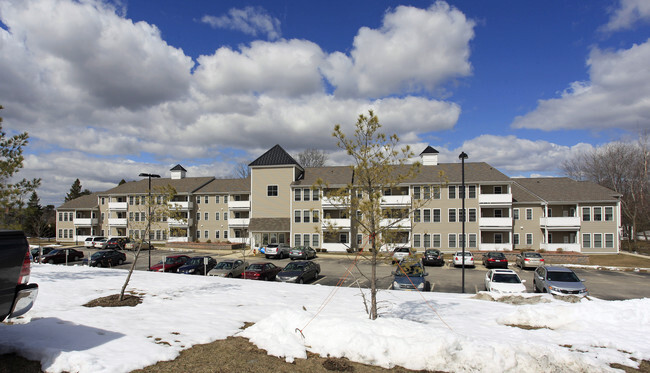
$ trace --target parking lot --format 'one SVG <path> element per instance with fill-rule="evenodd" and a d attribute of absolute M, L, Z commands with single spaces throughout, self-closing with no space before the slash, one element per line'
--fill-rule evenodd
<path fill-rule="evenodd" d="M 650 273 L 617 271 L 607 271 L 594 269 L 574 268 L 576 273 L 585 283 L 591 295 L 598 298 L 609 300 L 618 300 L 650 297 Z M 355 266 L 353 255 L 337 255 L 323 254 L 312 260 L 321 265 L 321 273 L 318 279 L 310 283 L 328 286 L 335 286 L 341 281 L 341 286 L 367 288 L 371 285 L 369 279 L 371 267 L 369 261 L 361 258 Z M 428 278 L 434 292 L 461 293 L 462 283 L 462 269 L 453 267 L 449 263 L 441 267 L 426 267 Z M 228 257 L 236 257 L 241 258 L 241 254 L 219 253 L 212 253 L 208 254 L 155 249 L 150 252 L 143 250 L 136 264 L 136 270 L 147 270 L 150 256 L 152 265 L 160 262 L 162 258 L 169 255 L 186 254 L 190 256 L 203 255 L 209 255 L 218 260 Z M 474 293 L 484 290 L 484 279 L 487 269 L 478 263 L 475 268 L 465 267 L 465 293 Z M 383 289 L 389 289 L 392 283 L 392 272 L 395 268 L 388 263 L 382 263 L 377 266 L 378 288 Z M 533 269 L 522 270 L 510 262 L 509 268 L 515 270 L 523 280 L 527 280 L 525 284 L 528 292 L 533 292 Z M 134 253 L 126 250 L 127 262 L 115 268 L 129 269 L 133 263 Z M 283 268 L 291 259 L 271 259 L 267 260 Z M 245 258 L 249 263 L 263 261 L 268 261 L 262 256 Z M 77 248 L 84 252 L 86 259 L 97 250 L 91 249 Z M 77 262 L 69 264 L 80 264 Z"/>

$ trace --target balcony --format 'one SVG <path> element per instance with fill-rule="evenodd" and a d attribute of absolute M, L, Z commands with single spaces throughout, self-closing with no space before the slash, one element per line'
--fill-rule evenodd
<path fill-rule="evenodd" d="M 479 225 L 480 229 L 484 229 L 491 230 L 489 229 L 498 230 L 512 230 L 512 218 L 508 217 L 481 217 L 479 220 Z"/>
<path fill-rule="evenodd" d="M 193 208 L 193 203 L 188 201 L 169 201 L 168 204 L 170 209 L 185 211 L 189 210 Z"/>
<path fill-rule="evenodd" d="M 333 219 L 329 218 L 331 219 L 323 219 L 322 222 L 322 229 L 326 230 L 332 227 L 335 229 L 341 229 L 346 230 L 350 229 L 351 225 L 350 219 Z"/>
<path fill-rule="evenodd" d="M 250 201 L 232 201 L 232 200 L 228 202 L 228 206 L 229 210 L 250 210 Z"/>
<path fill-rule="evenodd" d="M 228 223 L 229 227 L 248 227 L 250 222 L 250 218 L 232 218 L 228 220 Z"/>
<path fill-rule="evenodd" d="M 381 207 L 396 206 L 411 206 L 411 195 L 386 195 L 381 197 Z"/>
<path fill-rule="evenodd" d="M 540 244 L 540 248 L 542 248 L 546 250 L 547 251 L 558 251 L 558 249 L 560 249 L 564 252 L 580 252 L 581 250 L 580 244 L 574 243 L 552 243 L 548 244 Z"/>
<path fill-rule="evenodd" d="M 488 206 L 492 206 L 497 207 L 501 206 L 506 207 L 512 205 L 512 194 L 479 194 L 479 205 L 487 207 Z"/>
<path fill-rule="evenodd" d="M 75 226 L 93 226 L 98 224 L 98 219 L 96 218 L 74 218 L 73 222 Z"/>
<path fill-rule="evenodd" d="M 193 225 L 193 219 L 189 218 L 190 219 L 176 219 L 168 218 L 167 222 L 170 227 L 187 227 Z"/>
<path fill-rule="evenodd" d="M 346 252 L 349 247 L 349 245 L 341 243 L 322 243 L 322 248 L 326 250 L 328 252 Z"/>
<path fill-rule="evenodd" d="M 108 204 L 108 208 L 109 210 L 122 211 L 126 211 L 127 209 L 127 202 L 109 202 Z"/>
<path fill-rule="evenodd" d="M 508 243 L 481 243 L 479 249 L 481 251 L 512 251 L 512 244 Z M 483 260 L 480 258 L 476 258 L 475 256 L 475 262 L 478 261 Z"/>
<path fill-rule="evenodd" d="M 108 220 L 109 226 L 124 227 L 128 226 L 127 225 L 127 219 L 125 218 L 109 218 Z"/>
<path fill-rule="evenodd" d="M 539 219 L 541 228 L 544 228 L 552 230 L 578 230 L 580 227 L 580 217 L 543 217 Z"/>
<path fill-rule="evenodd" d="M 391 229 L 399 229 L 401 228 L 406 229 L 410 229 L 411 227 L 411 220 L 407 218 L 403 219 L 397 218 L 393 218 L 395 219 L 382 219 L 380 222 L 380 227 L 384 228 L 388 227 Z"/>
<path fill-rule="evenodd" d="M 189 242 L 188 237 L 169 237 L 167 241 L 170 242 Z"/>
<path fill-rule="evenodd" d="M 321 201 L 322 207 L 325 208 L 342 208 L 348 206 L 350 202 L 349 203 L 349 198 L 345 197 L 323 197 Z"/>

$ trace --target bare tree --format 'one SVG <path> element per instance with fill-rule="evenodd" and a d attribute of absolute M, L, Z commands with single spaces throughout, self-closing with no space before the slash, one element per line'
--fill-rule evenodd
<path fill-rule="evenodd" d="M 233 178 L 239 178 L 244 179 L 250 176 L 250 169 L 248 165 L 251 162 L 239 162 L 235 167 L 234 174 Z"/>
<path fill-rule="evenodd" d="M 303 151 L 296 156 L 299 164 L 304 167 L 323 167 L 326 162 L 328 157 L 325 151 L 312 148 Z"/>

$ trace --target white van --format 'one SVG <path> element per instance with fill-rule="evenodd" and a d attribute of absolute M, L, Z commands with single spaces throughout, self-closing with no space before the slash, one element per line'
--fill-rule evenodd
<path fill-rule="evenodd" d="M 89 248 L 93 248 L 95 243 L 96 242 L 101 240 L 105 238 L 104 236 L 89 236 L 91 237 L 87 237 L 84 242 L 84 247 Z"/>

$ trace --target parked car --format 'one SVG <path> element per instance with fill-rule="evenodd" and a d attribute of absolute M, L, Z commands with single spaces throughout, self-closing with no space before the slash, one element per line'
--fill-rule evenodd
<path fill-rule="evenodd" d="M 401 267 L 391 273 L 394 277 L 392 285 L 392 290 L 401 290 L 416 291 L 414 290 L 429 292 L 431 288 L 430 282 L 425 279 L 428 274 L 425 270 L 423 265 L 419 262 L 409 265 L 399 265 Z"/>
<path fill-rule="evenodd" d="M 161 261 L 154 265 L 149 268 L 150 271 L 167 272 L 177 272 L 178 268 L 182 266 L 186 261 L 190 259 L 190 257 L 186 255 L 175 255 L 171 256 L 167 256 L 164 261 L 165 262 Z"/>
<path fill-rule="evenodd" d="M 177 272 L 179 273 L 199 275 L 205 275 L 209 271 L 216 266 L 217 262 L 215 259 L 209 256 L 197 256 L 191 258 L 185 262 L 182 266 L 178 268 Z M 207 263 L 205 262 L 207 258 Z"/>
<path fill-rule="evenodd" d="M 57 249 L 50 251 L 47 255 L 43 255 L 41 262 L 44 263 L 48 263 L 52 264 L 57 263 L 65 263 L 67 258 L 67 262 L 71 262 L 83 259 L 84 257 L 84 253 L 75 249 L 69 248 L 63 249 Z"/>
<path fill-rule="evenodd" d="M 393 250 L 392 257 L 392 262 L 393 264 L 400 261 L 411 254 L 410 249 L 411 248 L 403 247 L 398 247 Z"/>
<path fill-rule="evenodd" d="M 148 241 L 142 240 L 134 240 L 128 239 L 124 246 L 125 251 L 126 250 L 137 250 L 140 245 L 141 245 L 141 250 L 147 250 L 154 249 L 153 245 L 150 246 Z"/>
<path fill-rule="evenodd" d="M 517 273 L 515 271 L 508 269 L 491 269 L 487 271 L 484 282 L 486 291 L 501 293 L 522 293 L 526 292 L 526 288 L 524 284 L 527 280 L 521 280 Z"/>
<path fill-rule="evenodd" d="M 84 262 L 87 262 L 89 266 L 98 267 L 108 267 L 118 265 L 122 265 L 126 260 L 126 255 L 122 252 L 112 249 L 108 250 L 104 250 L 96 252 L 91 255 L 90 260 L 84 260 Z"/>
<path fill-rule="evenodd" d="M 289 256 L 291 250 L 289 245 L 281 243 L 282 244 L 270 244 L 266 246 L 265 251 L 265 255 L 267 259 L 272 258 L 270 257 L 282 259 Z"/>
<path fill-rule="evenodd" d="M 317 279 L 321 269 L 319 264 L 309 261 L 300 261 L 296 262 L 289 262 L 277 275 L 277 279 L 282 282 L 293 282 L 302 284 L 309 281 Z"/>
<path fill-rule="evenodd" d="M 504 254 L 500 252 L 489 252 L 484 254 L 483 253 L 482 264 L 487 268 L 496 268 L 494 267 L 507 268 L 508 266 L 508 260 Z"/>
<path fill-rule="evenodd" d="M 422 258 L 422 264 L 426 266 L 428 265 L 433 266 L 444 266 L 445 263 L 443 254 L 437 249 L 426 249 L 424 254 Z"/>
<path fill-rule="evenodd" d="M 95 242 L 99 241 L 106 238 L 103 236 L 89 236 L 91 237 L 87 237 L 84 242 L 84 247 L 89 248 L 94 248 L 95 246 Z"/>
<path fill-rule="evenodd" d="M 516 256 L 516 265 L 523 269 L 534 267 L 535 268 L 545 264 L 545 261 L 541 254 L 534 252 L 522 252 Z"/>
<path fill-rule="evenodd" d="M 94 241 L 93 242 L 93 247 L 96 248 L 101 249 L 106 241 L 109 239 L 105 237 L 98 240 Z"/>
<path fill-rule="evenodd" d="M 463 259 L 463 255 L 462 251 L 458 251 L 454 254 L 453 261 L 454 266 L 462 266 L 463 262 L 465 266 L 469 266 L 474 267 L 475 265 L 474 261 L 474 257 L 472 253 L 468 251 L 465 251 L 465 256 Z"/>
<path fill-rule="evenodd" d="M 208 272 L 208 276 L 230 277 L 234 277 L 235 278 L 240 277 L 249 264 L 248 262 L 238 259 L 229 259 L 218 262 L 214 268 Z"/>
<path fill-rule="evenodd" d="M 38 293 L 38 285 L 34 283 L 29 283 L 31 271 L 31 266 L 29 245 L 23 231 L 2 230 L 0 232 L 0 266 L 0 323 L 7 318 L 17 317 L 29 311 L 37 297 Z M 9 336 L 7 340 L 12 340 Z"/>
<path fill-rule="evenodd" d="M 127 238 L 121 237 L 112 237 L 108 239 L 107 239 L 102 246 L 102 250 L 114 249 L 117 250 L 123 250 L 125 246 L 126 243 L 131 241 Z"/>
<path fill-rule="evenodd" d="M 35 248 L 30 250 L 30 253 L 34 262 L 39 262 L 40 254 L 42 249 L 42 254 L 45 255 L 56 249 L 57 248 L 51 247 L 43 247 L 41 248 Z"/>
<path fill-rule="evenodd" d="M 588 291 L 582 280 L 569 268 L 550 266 L 540 266 L 534 271 L 533 282 L 534 291 L 537 292 L 549 293 L 557 295 L 573 295 L 584 296 L 588 295 Z"/>
<path fill-rule="evenodd" d="M 248 266 L 242 275 L 243 278 L 248 279 L 261 280 L 268 281 L 275 280 L 276 276 L 283 269 L 270 262 L 262 262 L 260 263 L 254 263 Z"/>
<path fill-rule="evenodd" d="M 298 259 L 303 259 L 307 260 L 311 258 L 315 258 L 316 256 L 316 250 L 308 246 L 298 246 L 300 247 L 295 247 L 291 249 L 289 256 L 291 260 Z"/>

